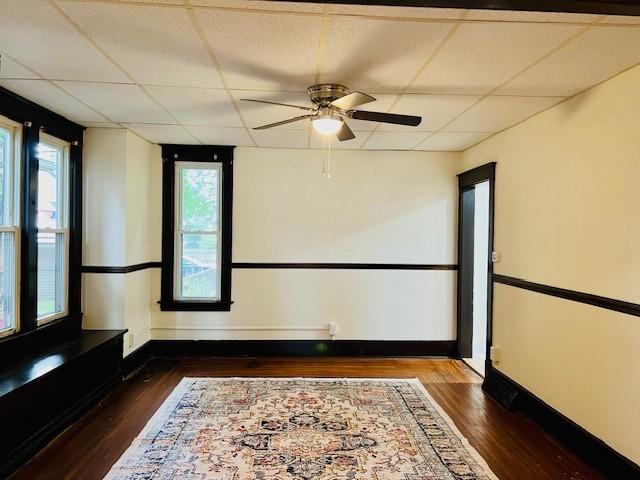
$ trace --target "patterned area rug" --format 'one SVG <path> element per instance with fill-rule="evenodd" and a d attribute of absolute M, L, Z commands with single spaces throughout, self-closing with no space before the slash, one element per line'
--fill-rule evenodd
<path fill-rule="evenodd" d="M 496 479 L 484 461 L 462 436 L 417 379 L 314 379 L 184 378 L 105 478 L 109 480 L 302 480 L 476 480 Z"/>

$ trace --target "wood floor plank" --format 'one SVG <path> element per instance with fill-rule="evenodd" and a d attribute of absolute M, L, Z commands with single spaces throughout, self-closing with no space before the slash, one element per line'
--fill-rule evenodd
<path fill-rule="evenodd" d="M 454 421 L 459 430 L 481 454 L 501 480 L 600 480 L 604 478 L 525 417 L 505 410 L 482 391 L 480 378 L 460 361 L 446 359 L 342 358 L 186 358 L 170 360 L 155 360 L 133 377 L 125 381 L 96 407 L 58 437 L 33 459 L 14 474 L 11 480 L 101 480 L 182 378 L 203 376 L 286 377 L 368 377 L 419 378 L 433 397 Z"/>

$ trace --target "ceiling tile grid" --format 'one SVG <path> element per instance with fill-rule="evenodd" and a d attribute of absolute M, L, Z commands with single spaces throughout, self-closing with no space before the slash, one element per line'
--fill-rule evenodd
<path fill-rule="evenodd" d="M 362 106 L 363 110 L 420 115 L 424 121 L 416 128 L 349 120 L 357 139 L 346 142 L 332 142 L 330 148 L 461 151 L 639 63 L 640 59 L 640 21 L 633 17 L 546 13 L 324 4 L 249 0 L 1 0 L 3 16 L 0 38 L 0 85 L 88 126 L 99 128 L 128 128 L 152 142 L 223 144 L 277 148 L 323 148 L 324 142 L 306 120 L 267 130 L 251 128 L 306 113 L 293 108 L 244 102 L 243 97 L 309 106 L 306 87 L 319 81 L 338 82 L 373 95 L 378 101 Z"/>
<path fill-rule="evenodd" d="M 195 86 L 209 88 L 221 88 L 222 84 L 216 70 L 198 36 L 185 9 L 177 7 L 146 6 L 134 5 L 82 3 L 71 1 L 57 2 L 65 13 L 85 31 L 139 84 L 157 85 Z"/>

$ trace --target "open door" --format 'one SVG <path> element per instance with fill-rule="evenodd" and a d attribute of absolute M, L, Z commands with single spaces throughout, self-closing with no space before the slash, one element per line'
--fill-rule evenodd
<path fill-rule="evenodd" d="M 457 301 L 457 335 L 459 356 L 483 377 L 491 343 L 492 282 L 493 218 L 495 171 L 495 163 L 490 163 L 463 173 L 459 175 L 458 261 L 459 267 Z"/>

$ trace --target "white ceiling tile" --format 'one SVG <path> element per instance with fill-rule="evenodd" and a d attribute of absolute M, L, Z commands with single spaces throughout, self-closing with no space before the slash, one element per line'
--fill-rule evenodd
<path fill-rule="evenodd" d="M 156 100 L 160 104 L 183 124 L 194 125 L 208 125 L 230 127 L 243 127 L 242 122 L 226 90 L 213 89 L 147 86 L 145 88 Z"/>
<path fill-rule="evenodd" d="M 521 11 L 499 10 L 480 9 L 478 10 L 469 10 L 465 20 L 490 20 L 501 21 L 524 22 L 570 23 L 590 23 L 596 20 L 600 16 L 595 14 L 566 13 L 552 12 L 533 12 Z"/>
<path fill-rule="evenodd" d="M 58 2 L 64 10 L 86 32 L 121 66 L 140 84 L 171 85 L 221 88 L 222 84 L 218 74 L 186 10 L 182 8 L 113 4 L 99 4 L 70 1 Z"/>
<path fill-rule="evenodd" d="M 314 80 L 320 34 L 321 20 L 320 16 L 310 16 L 289 14 L 259 13 L 244 11 L 231 11 L 197 8 L 196 13 L 205 34 L 216 55 L 230 88 L 281 91 L 304 91 Z"/>
<path fill-rule="evenodd" d="M 485 94 L 509 79 L 552 50 L 582 27 L 552 24 L 470 23 L 462 25 L 416 81 L 408 91 L 422 93 Z"/>
<path fill-rule="evenodd" d="M 476 102 L 481 98 L 480 96 L 464 95 L 455 96 L 453 95 L 438 95 L 404 94 L 392 110 L 392 113 L 422 116 L 422 123 L 417 127 L 412 127 L 388 124 L 381 124 L 379 131 L 434 131 L 438 130 Z"/>
<path fill-rule="evenodd" d="M 443 131 L 454 132 L 496 132 L 512 126 L 549 107 L 562 101 L 563 97 L 522 97 L 500 96 L 491 96 L 483 99 L 447 126 Z"/>
<path fill-rule="evenodd" d="M 317 13 L 321 13 L 324 7 L 320 4 L 276 1 L 244 0 L 191 0 L 191 4 L 195 6 L 205 6 L 229 8 L 240 9 L 245 9 L 298 12 Z"/>
<path fill-rule="evenodd" d="M 407 150 L 411 149 L 422 142 L 430 133 L 426 132 L 382 132 L 378 131 L 373 133 L 362 147 L 364 149 L 400 150 Z"/>
<path fill-rule="evenodd" d="M 5 88 L 61 115 L 73 121 L 79 122 L 90 121 L 95 121 L 102 122 L 108 120 L 104 117 L 69 95 L 47 80 L 24 80 L 2 79 L 0 83 Z"/>
<path fill-rule="evenodd" d="M 208 145 L 223 145 L 246 146 L 255 146 L 245 128 L 231 128 L 204 126 L 186 126 L 185 128 L 202 143 Z"/>
<path fill-rule="evenodd" d="M 325 38 L 324 59 L 321 65 L 320 81 L 341 83 L 353 90 L 362 90 L 372 92 L 395 93 L 403 89 L 417 73 L 429 56 L 452 28 L 452 24 L 442 23 L 425 23 L 343 17 L 332 17 L 329 21 Z"/>
<path fill-rule="evenodd" d="M 358 132 L 354 131 L 356 138 L 345 141 L 339 141 L 333 136 L 328 137 L 320 134 L 312 129 L 311 132 L 311 140 L 310 147 L 317 149 L 331 148 L 332 150 L 353 149 L 359 149 L 370 134 L 369 132 Z M 330 142 L 330 146 L 327 144 L 324 142 Z"/>
<path fill-rule="evenodd" d="M 462 151 L 472 146 L 493 134 L 491 133 L 450 132 L 439 132 L 441 133 L 436 133 L 420 144 L 416 149 L 420 150 L 437 151 Z"/>
<path fill-rule="evenodd" d="M 640 29 L 619 27 L 594 27 L 571 41 L 549 57 L 517 77 L 496 92 L 500 94 L 525 95 L 569 96 L 584 90 L 614 75 L 619 72 L 640 62 Z"/>
<path fill-rule="evenodd" d="M 142 124 L 126 124 L 125 126 L 137 134 L 150 142 L 159 144 L 164 143 L 187 144 L 200 144 L 183 127 L 176 125 L 164 125 Z"/>
<path fill-rule="evenodd" d="M 460 19 L 466 10 L 462 9 L 444 8 L 395 7 L 391 6 L 365 5 L 335 5 L 329 4 L 328 9 L 329 13 L 333 14 L 350 15 L 375 16 L 426 19 Z"/>
<path fill-rule="evenodd" d="M 68 82 L 56 82 L 65 90 L 99 112 L 116 122 L 139 123 L 159 123 L 168 124 L 175 123 L 174 119 L 164 111 L 139 87 L 135 85 Z"/>
<path fill-rule="evenodd" d="M 0 78 L 29 79 L 39 79 L 40 77 L 32 72 L 27 68 L 23 66 L 7 55 L 0 53 Z"/>
<path fill-rule="evenodd" d="M 301 110 L 295 108 L 250 102 L 240 100 L 244 98 L 286 103 L 290 104 L 310 107 L 313 106 L 306 92 L 280 92 L 258 91 L 234 90 L 232 94 L 236 101 L 242 115 L 247 125 L 251 128 L 288 119 L 301 115 L 312 113 L 312 112 Z M 291 130 L 308 128 L 308 122 L 301 121 L 274 128 Z"/>
<path fill-rule="evenodd" d="M 2 28 L 0 28 L 0 49 L 46 78 L 59 79 L 117 82 L 127 81 L 127 77 L 80 34 L 47 2 L 40 1 L 35 9 L 34 3 L 21 0 L 4 0 L 2 4 Z"/>
<path fill-rule="evenodd" d="M 306 148 L 308 141 L 308 130 L 294 130 L 270 129 L 268 130 L 260 130 L 252 131 L 252 134 L 256 142 L 259 147 L 290 148 Z"/>

